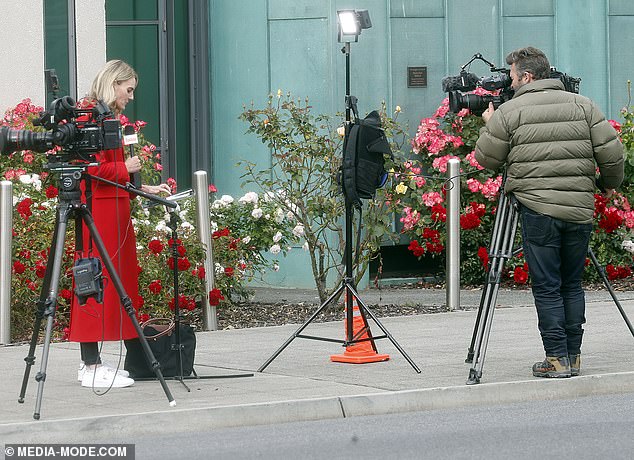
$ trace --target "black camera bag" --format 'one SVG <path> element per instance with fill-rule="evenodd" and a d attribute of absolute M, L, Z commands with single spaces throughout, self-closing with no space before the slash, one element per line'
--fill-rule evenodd
<path fill-rule="evenodd" d="M 351 127 L 343 149 L 342 182 L 343 192 L 348 202 L 361 208 L 361 199 L 370 199 L 374 197 L 376 190 L 384 185 L 387 178 L 384 155 L 393 155 L 382 127 L 379 113 L 373 110 L 363 120 L 356 118 Z"/>
<path fill-rule="evenodd" d="M 179 364 L 179 351 L 175 348 L 176 342 L 175 323 L 169 320 L 157 318 L 144 322 L 141 326 L 152 352 L 159 363 L 164 377 L 182 376 Z M 192 375 L 195 357 L 196 339 L 194 330 L 190 325 L 180 323 L 180 340 L 182 348 L 181 356 L 182 360 L 183 377 Z M 156 376 L 147 360 L 145 355 L 139 346 L 139 352 L 126 354 L 124 369 L 129 372 L 131 378 L 150 378 Z M 169 321 L 169 324 L 157 324 L 165 321 Z"/>

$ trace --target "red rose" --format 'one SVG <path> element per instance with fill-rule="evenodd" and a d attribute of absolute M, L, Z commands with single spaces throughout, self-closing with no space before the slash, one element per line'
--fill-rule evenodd
<path fill-rule="evenodd" d="M 211 183 L 208 187 L 208 191 L 209 193 L 213 193 L 217 192 L 217 188 L 212 184 Z"/>
<path fill-rule="evenodd" d="M 607 233 L 612 233 L 616 230 L 622 225 L 624 219 L 615 208 L 611 210 L 605 210 L 605 213 L 600 217 L 598 225 Z"/>
<path fill-rule="evenodd" d="M 422 237 L 425 239 L 429 239 L 433 241 L 433 242 L 437 242 L 439 241 L 440 233 L 438 230 L 436 230 L 429 228 L 424 228 Z"/>
<path fill-rule="evenodd" d="M 481 261 L 484 269 L 486 270 L 488 266 L 489 261 L 489 257 L 487 249 L 484 247 L 479 247 L 478 252 L 477 254 Z"/>
<path fill-rule="evenodd" d="M 219 305 L 220 301 L 225 299 L 220 290 L 216 288 L 213 288 L 209 293 L 209 302 L 211 306 L 215 306 Z"/>
<path fill-rule="evenodd" d="M 25 273 L 24 272 L 26 268 L 24 264 L 23 264 L 19 261 L 14 261 L 13 265 L 13 269 L 14 273 L 19 274 Z"/>
<path fill-rule="evenodd" d="M 225 227 L 224 229 L 216 231 L 212 233 L 212 237 L 213 239 L 217 239 L 221 237 L 228 236 L 229 236 L 230 232 L 229 229 Z"/>
<path fill-rule="evenodd" d="M 178 267 L 179 271 L 187 271 L 191 266 L 191 264 L 187 258 L 183 258 L 178 260 Z"/>
<path fill-rule="evenodd" d="M 161 280 L 155 280 L 148 285 L 148 288 L 151 293 L 156 294 L 160 293 L 162 289 L 162 285 Z"/>
<path fill-rule="evenodd" d="M 58 189 L 52 185 L 49 185 L 45 193 L 46 193 L 46 197 L 50 199 L 58 196 Z"/>
<path fill-rule="evenodd" d="M 446 208 L 441 205 L 437 204 L 432 206 L 431 211 L 431 219 L 437 222 L 439 221 L 444 222 L 446 221 Z"/>
<path fill-rule="evenodd" d="M 173 240 L 175 239 L 170 238 L 168 241 L 168 245 L 171 247 L 174 243 L 178 246 L 182 245 L 182 241 L 179 239 Z"/>
<path fill-rule="evenodd" d="M 195 309 L 196 305 L 194 300 L 184 295 L 179 295 L 178 300 L 179 305 L 179 309 L 183 308 L 188 310 L 190 311 L 194 309 Z M 175 300 L 176 299 L 172 298 L 169 303 L 169 308 L 172 310 L 176 309 L 175 308 Z"/>
<path fill-rule="evenodd" d="M 36 276 L 39 278 L 44 278 L 46 270 L 46 265 L 44 264 L 38 263 L 36 266 Z"/>
<path fill-rule="evenodd" d="M 427 251 L 431 253 L 435 253 L 439 254 L 443 252 L 444 248 L 443 244 L 431 242 L 426 242 L 425 246 Z"/>
<path fill-rule="evenodd" d="M 163 251 L 164 247 L 160 240 L 156 239 L 152 239 L 148 244 L 148 248 L 152 253 L 157 254 L 161 253 Z"/>
<path fill-rule="evenodd" d="M 460 216 L 460 225 L 463 230 L 467 230 L 476 228 L 481 225 L 481 221 L 477 214 L 473 213 L 467 213 Z"/>
<path fill-rule="evenodd" d="M 230 267 L 226 267 L 224 270 L 225 274 L 229 277 L 232 277 L 234 273 L 234 268 Z"/>
<path fill-rule="evenodd" d="M 70 290 L 66 289 L 62 289 L 59 294 L 60 297 L 68 301 L 72 298 L 72 293 Z"/>
<path fill-rule="evenodd" d="M 24 220 L 28 220 L 28 218 L 32 215 L 31 206 L 33 204 L 33 200 L 30 198 L 25 198 L 19 203 L 18 204 L 16 208 L 17 212 L 22 216 Z"/>
<path fill-rule="evenodd" d="M 415 257 L 419 257 L 423 256 L 425 252 L 425 248 L 420 246 L 418 241 L 416 240 L 412 240 L 414 241 L 411 241 L 408 247 L 408 249 L 412 252 Z"/>
<path fill-rule="evenodd" d="M 177 251 L 179 256 L 182 257 L 186 254 L 186 249 L 182 245 L 177 247 Z"/>
<path fill-rule="evenodd" d="M 525 284 L 528 280 L 528 272 L 524 271 L 522 267 L 516 267 L 514 271 L 513 278 L 516 283 L 521 284 Z"/>

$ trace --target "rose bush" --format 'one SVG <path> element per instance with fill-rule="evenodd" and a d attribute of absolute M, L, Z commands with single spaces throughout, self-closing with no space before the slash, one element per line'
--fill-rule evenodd
<path fill-rule="evenodd" d="M 247 184 L 254 184 L 264 191 L 269 191 L 268 195 L 281 211 L 295 222 L 294 233 L 305 238 L 305 248 L 309 253 L 311 268 L 320 300 L 324 302 L 341 283 L 344 275 L 342 260 L 345 245 L 344 224 L 345 205 L 338 179 L 341 165 L 342 136 L 332 124 L 332 118 L 326 115 L 314 115 L 308 100 L 295 99 L 289 94 L 283 96 L 280 89 L 276 96 L 270 95 L 267 103 L 263 108 L 245 107 L 240 118 L 248 124 L 248 132 L 257 136 L 271 149 L 272 165 L 260 170 L 256 164 L 244 162 L 247 171 L 245 175 Z M 365 200 L 362 219 L 363 229 L 354 264 L 355 282 L 359 283 L 366 270 L 370 259 L 377 256 L 382 239 L 393 236 L 390 230 L 392 215 L 385 204 L 385 190 L 379 188 L 375 200 Z M 403 131 L 393 119 L 387 117 L 383 106 L 382 122 L 394 152 L 400 149 L 399 141 Z"/>
<path fill-rule="evenodd" d="M 463 285 L 479 285 L 483 281 L 489 258 L 488 248 L 503 176 L 482 169 L 474 157 L 474 148 L 483 122 L 481 117 L 472 115 L 466 108 L 455 114 L 449 111 L 446 98 L 433 116 L 422 120 L 412 141 L 412 154 L 402 158 L 396 172 L 396 185 L 392 192 L 392 207 L 401 217 L 402 231 L 412 239 L 408 249 L 416 258 L 431 257 L 437 258 L 439 267 L 444 267 L 446 235 L 445 228 L 446 212 L 444 183 L 449 159 L 456 158 L 460 160 L 462 210 L 460 214 L 461 240 L 461 277 Z M 594 230 L 591 246 L 601 264 L 605 266 L 611 280 L 631 275 L 632 255 L 623 250 L 622 243 L 625 236 L 634 227 L 634 215 L 630 207 L 627 194 L 631 189 L 631 179 L 626 176 L 622 193 L 616 193 L 608 200 L 596 194 Z M 527 265 L 521 254 L 507 262 L 505 276 L 520 285 L 529 282 Z M 619 131 L 627 149 L 632 138 L 625 137 L 620 125 L 612 121 L 613 126 Z M 586 271 L 586 280 L 598 280 L 598 275 L 593 268 Z M 623 113 L 630 128 L 634 117 L 628 110 Z M 518 231 L 516 247 L 521 245 Z M 487 92 L 478 88 L 480 94 Z"/>
<path fill-rule="evenodd" d="M 179 304 L 184 316 L 196 322 L 200 315 L 198 307 L 203 296 L 208 296 L 213 306 L 247 294 L 246 282 L 268 268 L 276 269 L 276 261 L 263 257 L 264 252 L 285 254 L 290 244 L 299 241 L 297 224 L 280 217 L 280 211 L 273 201 L 250 193 L 235 201 L 229 195 L 214 201 L 215 187 L 209 186 L 213 204 L 209 213 L 214 232 L 211 242 L 216 264 L 216 288 L 209 293 L 204 290 L 204 245 L 199 241 L 194 226 L 195 212 L 193 199 L 181 201 L 179 213 L 166 214 L 162 206 L 148 207 L 146 201 L 138 197 L 132 200 L 132 219 L 137 237 L 138 266 L 129 269 L 136 269 L 139 275 L 139 320 L 170 315 L 175 303 L 173 281 L 174 250 L 177 256 L 179 275 Z M 11 332 L 14 340 L 24 340 L 31 334 L 36 303 L 40 295 L 55 224 L 55 211 L 58 193 L 55 175 L 45 170 L 48 155 L 29 151 L 18 151 L 0 157 L 0 179 L 12 181 L 14 198 L 11 316 Z M 70 302 L 72 297 L 72 268 L 74 256 L 74 225 L 68 225 L 58 293 L 58 306 L 55 318 L 54 339 L 62 339 L 67 332 Z M 135 129 L 140 140 L 135 146 L 136 154 L 142 158 L 142 183 L 158 183 L 161 179 L 160 156 L 155 146 L 143 137 L 142 129 L 145 125 L 143 121 L 131 122 L 122 115 L 122 128 L 130 123 Z M 1 124 L 15 129 L 42 131 L 32 123 L 42 109 L 27 99 L 7 111 Z M 175 192 L 178 186 L 172 178 L 168 182 Z M 173 238 L 175 229 L 178 238 Z"/>

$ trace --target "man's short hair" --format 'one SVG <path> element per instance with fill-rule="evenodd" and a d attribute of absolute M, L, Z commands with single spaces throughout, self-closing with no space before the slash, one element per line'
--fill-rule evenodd
<path fill-rule="evenodd" d="M 516 69 L 518 74 L 521 75 L 525 72 L 530 72 L 535 80 L 550 78 L 550 66 L 547 56 L 540 50 L 533 47 L 526 47 L 510 52 L 506 58 L 506 63 L 509 65 L 515 64 Z"/>

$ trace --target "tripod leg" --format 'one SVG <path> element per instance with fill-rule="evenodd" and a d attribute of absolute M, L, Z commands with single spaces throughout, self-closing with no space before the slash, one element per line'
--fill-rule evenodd
<path fill-rule="evenodd" d="M 58 206 L 56 221 L 57 220 L 55 235 L 54 245 L 48 260 L 46 271 L 50 278 L 48 286 L 44 284 L 40 299 L 46 297 L 44 304 L 40 306 L 43 310 L 40 318 L 47 317 L 41 364 L 40 369 L 35 378 L 38 384 L 35 408 L 33 418 L 39 420 L 44 387 L 44 383 L 46 379 L 46 371 L 55 313 L 57 306 L 58 289 L 62 262 L 65 237 L 69 216 L 72 211 L 71 207 L 67 204 Z M 44 290 L 48 289 L 48 294 Z M 40 323 L 37 319 L 35 323 Z M 33 341 L 31 346 L 34 346 Z M 34 337 L 36 333 L 34 330 Z"/>
<path fill-rule="evenodd" d="M 175 401 L 166 383 L 161 371 L 159 362 L 157 361 L 150 348 L 146 338 L 137 320 L 134 308 L 131 301 L 124 288 L 120 278 L 110 258 L 103 242 L 99 234 L 91 214 L 84 204 L 79 209 L 79 213 L 87 227 L 91 237 L 101 257 L 103 263 L 106 267 L 116 290 L 121 300 L 121 304 L 131 321 L 136 330 L 145 354 L 168 399 L 170 406 L 175 406 Z"/>
<path fill-rule="evenodd" d="M 50 290 L 53 267 L 53 263 L 47 263 L 45 274 L 41 290 L 40 297 L 37 304 L 33 329 L 28 354 L 24 359 L 26 363 L 24 375 L 19 397 L 18 402 L 23 404 L 31 369 L 35 362 L 35 350 L 36 348 L 42 321 L 46 307 L 46 301 Z M 59 215 L 57 215 L 51 248 L 48 257 L 48 261 L 54 260 L 56 255 L 56 244 L 58 233 Z"/>
<path fill-rule="evenodd" d="M 488 268 L 486 284 L 482 294 L 470 345 L 465 363 L 472 363 L 476 341 L 479 335 L 480 325 L 484 315 L 484 320 L 488 314 L 488 307 L 490 300 L 488 287 L 491 281 L 491 268 L 493 265 L 493 259 Z M 508 211 L 507 204 L 507 198 L 505 194 L 501 192 L 498 207 L 498 211 L 495 219 L 491 238 L 489 255 L 492 259 L 499 252 L 500 246 L 500 230 L 503 226 Z"/>
<path fill-rule="evenodd" d="M 329 306 L 331 302 L 339 296 L 345 287 L 346 286 L 342 284 L 305 322 L 305 323 L 300 326 L 272 356 L 268 358 L 264 364 L 256 371 L 263 372 L 274 359 L 310 324 L 323 310 Z"/>
<path fill-rule="evenodd" d="M 418 367 L 405 351 L 400 345 L 393 337 L 380 321 L 373 313 L 364 303 L 360 298 L 358 292 L 351 286 L 347 287 L 357 300 L 359 307 L 361 311 L 367 313 L 371 318 L 397 349 L 410 365 L 417 373 L 421 373 L 421 371 Z"/>
<path fill-rule="evenodd" d="M 475 335 L 475 344 L 473 358 L 473 365 L 470 370 L 467 385 L 480 383 L 485 356 L 493 318 L 493 314 L 502 274 L 506 260 L 512 257 L 514 253 L 513 248 L 519 218 L 517 206 L 514 200 L 508 199 L 508 206 L 505 206 L 504 219 L 500 227 L 502 232 L 499 240 L 501 244 L 498 252 L 494 254 L 490 267 L 487 285 L 483 294 L 483 298 L 485 298 L 484 313 L 484 318 L 479 318 L 479 326 Z"/>
<path fill-rule="evenodd" d="M 618 299 L 607 277 L 603 268 L 599 263 L 592 249 L 588 247 L 588 254 L 603 282 L 606 287 L 625 322 L 631 334 L 634 336 L 634 329 L 630 321 Z"/>

